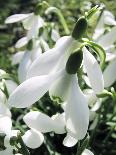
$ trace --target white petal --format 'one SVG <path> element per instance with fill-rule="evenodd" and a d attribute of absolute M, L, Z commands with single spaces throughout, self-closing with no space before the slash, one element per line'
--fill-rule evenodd
<path fill-rule="evenodd" d="M 52 116 L 52 119 L 54 123 L 54 127 L 53 131 L 58 134 L 62 134 L 66 132 L 65 129 L 65 113 L 61 113 L 63 114 L 57 114 Z"/>
<path fill-rule="evenodd" d="M 10 80 L 5 80 L 6 87 L 9 94 L 11 94 L 17 87 L 18 86 L 14 81 Z"/>
<path fill-rule="evenodd" d="M 59 60 L 62 55 L 60 54 L 58 50 L 54 49 L 53 49 L 51 50 L 50 50 L 44 53 L 31 64 L 33 65 L 31 65 L 27 74 L 27 78 L 35 76 L 44 75 L 49 74 L 57 65 Z"/>
<path fill-rule="evenodd" d="M 57 30 L 53 29 L 52 30 L 51 36 L 52 40 L 56 42 L 60 37 L 60 36 Z"/>
<path fill-rule="evenodd" d="M 38 111 L 31 111 L 33 112 L 29 112 L 29 113 L 25 115 L 23 119 L 25 123 L 26 123 L 28 127 L 44 133 L 53 131 L 54 127 L 54 125 L 53 121 L 50 117 L 45 114 Z"/>
<path fill-rule="evenodd" d="M 84 89 L 83 91 L 86 96 L 86 97 L 88 101 L 89 106 L 92 107 L 93 105 L 97 100 L 98 99 L 95 94 L 93 90 L 91 89 Z"/>
<path fill-rule="evenodd" d="M 104 19 L 104 23 L 108 25 L 116 25 L 115 16 L 109 11 L 105 10 L 104 13 L 104 17 L 105 15 Z"/>
<path fill-rule="evenodd" d="M 44 23 L 43 19 L 39 16 L 35 16 L 34 14 L 34 19 L 32 25 L 31 24 L 31 29 L 28 31 L 27 36 L 28 40 L 32 39 L 30 38 L 34 38 L 38 37 L 39 29 L 39 28 L 43 27 Z"/>
<path fill-rule="evenodd" d="M 18 77 L 20 82 L 22 82 L 26 80 L 27 72 L 31 63 L 31 59 L 30 58 L 31 53 L 32 52 L 29 51 L 25 52 L 25 53 L 22 59 L 18 69 Z"/>
<path fill-rule="evenodd" d="M 110 32 L 109 32 L 104 35 L 99 39 L 98 43 L 105 48 L 106 48 L 113 44 L 116 40 L 116 34 L 115 36 L 116 32 L 116 27 L 113 27 Z"/>
<path fill-rule="evenodd" d="M 40 45 L 40 41 L 35 40 L 34 43 L 33 50 L 31 52 L 31 58 L 32 62 L 39 57 L 40 57 L 40 56 L 42 53 L 42 49 Z"/>
<path fill-rule="evenodd" d="M 9 16 L 5 21 L 6 24 L 10 23 L 14 23 L 20 21 L 21 21 L 27 18 L 32 14 L 30 13 L 28 14 L 17 14 Z"/>
<path fill-rule="evenodd" d="M 86 97 L 84 95 L 80 89 L 76 75 L 72 75 L 72 85 L 70 93 L 69 98 L 67 101 L 66 110 L 65 109 L 66 121 L 66 127 L 67 131 L 70 135 L 78 140 L 83 139 L 85 136 L 87 132 L 89 120 L 89 111 Z"/>
<path fill-rule="evenodd" d="M 96 111 L 100 108 L 102 103 L 101 102 L 99 98 L 98 100 L 91 109 L 91 111 Z"/>
<path fill-rule="evenodd" d="M 27 37 L 22 37 L 24 38 L 19 39 L 16 43 L 15 47 L 18 48 L 20 48 L 24 46 L 28 43 L 28 41 Z"/>
<path fill-rule="evenodd" d="M 11 113 L 9 109 L 5 103 L 0 103 L 0 117 L 3 116 L 7 116 L 11 117 Z"/>
<path fill-rule="evenodd" d="M 94 155 L 90 150 L 86 149 L 85 149 L 82 154 L 83 155 Z"/>
<path fill-rule="evenodd" d="M 94 33 L 93 35 L 93 39 L 96 40 L 101 36 L 99 35 L 102 35 L 103 34 L 105 29 L 104 28 L 104 12 L 103 12 L 99 20 Z"/>
<path fill-rule="evenodd" d="M 34 14 L 32 12 L 31 15 L 27 18 L 22 21 L 24 29 L 29 30 L 30 30 L 34 21 Z"/>
<path fill-rule="evenodd" d="M 106 61 L 111 61 L 115 59 L 116 57 L 116 50 L 115 52 L 107 53 L 106 54 Z"/>
<path fill-rule="evenodd" d="M 30 130 L 26 131 L 24 135 L 23 134 L 22 138 L 27 147 L 34 149 L 40 147 L 42 144 L 44 140 L 44 138 L 43 134 L 38 131 L 34 130 Z"/>
<path fill-rule="evenodd" d="M 7 135 L 8 133 L 8 136 L 11 132 L 12 123 L 11 118 L 7 116 L 2 116 L 4 117 L 0 117 L 0 131 L 1 133 L 5 133 Z"/>
<path fill-rule="evenodd" d="M 91 86 L 89 78 L 85 75 L 83 75 L 83 78 L 86 84 L 91 88 Z"/>
<path fill-rule="evenodd" d="M 24 51 L 20 51 L 18 52 L 12 56 L 11 61 L 12 61 L 12 65 L 19 64 L 20 63 L 22 58 L 23 58 L 24 54 Z"/>
<path fill-rule="evenodd" d="M 113 61 L 109 63 L 109 64 L 104 71 L 103 75 L 104 77 L 104 81 L 105 87 L 108 87 L 112 85 L 116 80 L 116 59 L 113 60 Z"/>
<path fill-rule="evenodd" d="M 65 70 L 62 77 L 61 77 L 53 83 L 54 84 L 50 87 L 49 94 L 51 98 L 52 99 L 57 101 L 58 99 L 58 103 L 60 100 L 61 102 L 66 101 L 66 100 L 68 97 L 70 89 L 71 79 L 71 75 L 67 74 Z"/>
<path fill-rule="evenodd" d="M 66 36 L 61 38 L 56 42 L 55 48 L 52 49 L 44 53 L 37 59 L 33 62 L 28 72 L 27 77 L 31 77 L 36 76 L 48 74 L 51 72 L 53 72 L 53 70 L 55 70 L 61 58 L 62 56 L 63 58 L 65 51 L 66 53 L 68 49 L 69 50 L 71 46 L 73 41 L 71 37 Z"/>
<path fill-rule="evenodd" d="M 48 44 L 45 40 L 41 38 L 41 40 L 40 41 L 44 50 L 44 52 L 48 51 L 50 49 Z"/>
<path fill-rule="evenodd" d="M 95 129 L 96 125 L 97 127 L 98 122 L 98 118 L 96 116 L 89 128 L 89 130 L 91 130 Z"/>
<path fill-rule="evenodd" d="M 57 74 L 45 76 L 39 76 L 31 78 L 27 80 L 18 86 L 15 90 L 10 96 L 8 101 L 9 103 L 9 105 L 19 108 L 23 108 L 31 106 L 31 105 L 37 101 L 47 92 L 54 80 L 56 80 L 58 77 L 62 75 L 62 72 L 58 72 Z"/>
<path fill-rule="evenodd" d="M 0 155 L 13 155 L 13 151 L 12 147 L 7 148 L 5 150 L 1 151 L 0 150 Z"/>
<path fill-rule="evenodd" d="M 110 17 L 106 17 L 105 20 L 105 24 L 110 25 L 116 25 L 116 23 L 115 19 L 114 19 Z"/>
<path fill-rule="evenodd" d="M 1 89 L 0 90 L 0 103 L 5 103 L 6 99 L 6 97 L 4 93 L 3 93 Z"/>
<path fill-rule="evenodd" d="M 67 135 L 64 139 L 63 141 L 63 145 L 67 147 L 73 147 L 75 145 L 77 145 L 75 144 L 79 141 L 78 140 L 72 137 L 68 134 Z"/>
<path fill-rule="evenodd" d="M 104 82 L 102 72 L 98 63 L 92 54 L 85 48 L 83 48 L 83 53 L 84 65 L 86 69 L 87 73 L 88 76 L 93 90 L 96 94 L 98 94 L 102 92 L 104 88 Z"/>

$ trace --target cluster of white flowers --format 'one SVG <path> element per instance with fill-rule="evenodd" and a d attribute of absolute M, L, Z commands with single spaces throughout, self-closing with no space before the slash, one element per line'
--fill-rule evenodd
<path fill-rule="evenodd" d="M 10 24 L 8 23 L 22 22 L 23 26 L 27 31 L 27 35 L 18 41 L 15 46 L 19 50 L 12 58 L 12 65 L 19 63 L 18 74 L 18 78 L 20 82 L 19 86 L 11 80 L 1 80 L 5 85 L 3 89 L 0 92 L 0 133 L 5 133 L 5 137 L 4 144 L 7 149 L 0 151 L 0 155 L 9 155 L 13 154 L 13 150 L 16 147 L 10 145 L 10 137 L 17 136 L 18 130 L 12 130 L 11 112 L 10 111 L 11 107 L 20 108 L 29 108 L 43 96 L 48 91 L 51 99 L 58 102 L 62 105 L 63 113 L 58 113 L 50 117 L 46 114 L 39 111 L 31 111 L 25 115 L 23 119 L 25 123 L 30 129 L 25 132 L 22 136 L 22 139 L 26 146 L 34 149 L 41 146 L 44 141 L 44 133 L 53 132 L 57 134 L 62 134 L 66 133 L 66 136 L 63 141 L 63 145 L 69 147 L 74 146 L 77 142 L 85 137 L 88 131 L 89 121 L 92 121 L 89 130 L 94 129 L 97 123 L 96 112 L 100 107 L 103 99 L 99 98 L 98 96 L 103 93 L 105 88 L 110 87 L 116 80 L 116 54 L 115 50 L 116 30 L 116 22 L 114 16 L 108 11 L 103 11 L 97 25 L 92 39 L 96 45 L 99 44 L 99 47 L 103 47 L 106 53 L 106 60 L 108 64 L 103 72 L 98 61 L 90 50 L 91 46 L 90 41 L 81 42 L 82 37 L 84 37 L 87 27 L 88 21 L 86 15 L 77 21 L 71 35 L 60 37 L 58 31 L 51 27 L 51 35 L 49 38 L 55 42 L 55 45 L 51 49 L 47 41 L 47 35 L 45 31 L 46 27 L 46 23 L 36 10 L 34 13 L 12 15 L 6 19 L 5 23 Z M 82 77 L 86 84 L 88 85 L 89 89 L 81 89 L 78 80 L 80 74 L 76 72 L 80 69 L 82 69 L 83 73 Z M 81 155 L 92 155 L 93 153 L 89 149 L 84 149 Z M 112 27 L 108 33 L 105 29 L 105 25 Z M 5 96 L 5 87 L 8 93 L 8 97 Z M 20 49 L 25 46 L 25 50 L 20 52 Z"/>

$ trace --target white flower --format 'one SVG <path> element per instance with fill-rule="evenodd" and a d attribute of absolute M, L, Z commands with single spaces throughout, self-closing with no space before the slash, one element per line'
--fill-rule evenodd
<path fill-rule="evenodd" d="M 55 115 L 51 118 L 45 114 L 38 111 L 32 111 L 30 112 L 24 116 L 24 121 L 27 125 L 31 129 L 26 132 L 23 136 L 23 138 L 22 136 L 24 142 L 28 147 L 32 148 L 36 148 L 40 146 L 43 142 L 44 141 L 44 137 L 42 133 L 45 133 L 53 131 L 56 133 L 60 134 L 65 133 L 65 128 L 64 124 L 65 125 L 63 120 L 63 116 L 64 115 L 60 114 Z"/>
<path fill-rule="evenodd" d="M 111 12 L 104 10 L 99 20 L 94 33 L 93 35 L 93 39 L 95 40 L 99 40 L 97 39 L 104 33 L 105 29 L 105 24 L 109 25 L 113 25 L 111 26 L 116 25 L 115 17 L 114 16 Z"/>
<path fill-rule="evenodd" d="M 90 150 L 86 149 L 82 152 L 82 155 L 94 155 Z"/>
<path fill-rule="evenodd" d="M 23 22 L 23 25 L 26 30 L 28 30 L 33 29 L 33 33 L 34 31 L 35 33 L 34 26 L 36 30 L 41 27 L 43 26 L 44 22 L 42 18 L 38 15 L 36 15 L 33 13 L 29 13 L 27 14 L 17 14 L 9 16 L 5 21 L 6 25 L 7 24 L 18 22 L 20 21 Z"/>

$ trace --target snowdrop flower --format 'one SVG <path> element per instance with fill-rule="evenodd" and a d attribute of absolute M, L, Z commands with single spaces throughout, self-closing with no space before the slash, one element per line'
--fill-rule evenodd
<path fill-rule="evenodd" d="M 67 102 L 66 110 L 65 112 L 66 118 L 65 116 L 66 124 L 66 128 L 68 133 L 68 137 L 70 136 L 72 138 L 77 139 L 73 141 L 76 142 L 81 139 L 83 139 L 87 131 L 89 120 L 89 111 L 87 101 L 79 86 L 78 81 L 76 75 L 77 68 L 80 67 L 82 60 L 82 51 L 78 50 L 80 51 L 76 52 L 70 56 L 67 62 L 66 69 L 67 70 L 63 69 L 61 71 L 46 75 L 39 76 L 33 77 L 27 80 L 19 86 L 17 90 L 12 93 L 9 100 L 9 104 L 13 106 L 20 107 L 25 107 L 29 106 L 35 102 L 41 97 L 44 95 L 47 90 L 50 90 L 50 96 L 54 98 L 55 96 L 55 98 L 59 97 L 62 100 Z M 97 80 L 102 80 L 102 75 L 99 69 L 97 62 L 90 53 L 88 55 L 88 50 L 86 55 L 84 51 L 85 58 L 85 64 L 89 63 L 90 68 L 89 69 L 87 68 L 88 74 L 89 72 L 90 80 L 92 81 L 92 85 L 96 92 L 97 93 L 101 92 L 102 91 L 103 83 L 101 87 L 100 85 L 96 86 L 96 83 L 100 83 L 93 78 L 94 77 L 96 72 L 98 73 L 99 79 Z M 65 138 L 66 143 L 67 142 L 69 138 Z M 75 60 L 79 60 L 79 62 L 77 61 L 73 61 Z"/>
<path fill-rule="evenodd" d="M 116 27 L 113 27 L 110 32 L 109 32 L 105 34 L 99 38 L 98 43 L 99 44 L 105 49 L 106 53 L 106 62 L 107 60 L 109 64 L 106 67 L 103 73 L 104 81 L 104 87 L 106 87 L 106 88 L 112 85 L 116 80 L 116 72 L 115 68 L 116 64 L 116 49 L 114 44 L 116 40 L 116 38 L 114 34 L 116 33 Z"/>
<path fill-rule="evenodd" d="M 113 25 L 116 25 L 115 17 L 110 13 L 112 12 L 107 11 L 103 11 L 103 12 L 100 18 L 94 33 L 93 36 L 93 38 L 95 41 L 96 42 L 103 47 L 106 52 L 106 61 L 110 62 L 109 63 L 107 67 L 105 69 L 103 73 L 104 81 L 104 87 L 106 88 L 112 85 L 116 80 L 116 72 L 115 68 L 116 62 L 116 51 L 114 43 L 115 43 L 116 39 L 115 35 L 114 35 L 116 32 L 116 26 Z M 114 26 L 110 31 L 104 34 L 105 30 L 105 24 Z M 87 85 L 91 87 L 91 85 L 88 79 L 87 78 L 86 76 L 85 78 L 84 78 L 87 84 Z"/>
<path fill-rule="evenodd" d="M 104 10 L 102 13 L 102 14 L 99 20 L 94 33 L 93 35 L 93 39 L 96 40 L 98 40 L 101 35 L 103 35 L 103 34 L 105 30 L 105 23 L 107 25 L 111 25 L 112 26 L 116 25 L 115 17 L 114 16 L 111 12 Z"/>
<path fill-rule="evenodd" d="M 21 21 L 19 22 L 23 22 L 23 25 L 26 30 L 31 30 L 31 32 L 33 32 L 35 34 L 39 28 L 43 26 L 44 25 L 44 21 L 42 17 L 39 17 L 41 16 L 35 13 L 29 13 L 27 14 L 17 14 L 9 16 L 5 21 L 6 25 L 7 24 L 15 23 Z"/>
<path fill-rule="evenodd" d="M 113 27 L 110 32 L 107 33 L 100 37 L 98 43 L 105 49 L 106 53 L 106 61 L 109 61 L 109 63 L 105 70 L 104 69 L 103 77 L 104 75 L 104 79 L 105 87 L 108 87 L 112 85 L 116 80 L 116 72 L 115 68 L 116 64 L 116 49 L 114 44 L 116 40 L 116 38 L 114 34 L 116 33 L 116 27 Z"/>
<path fill-rule="evenodd" d="M 26 132 L 25 133 L 22 138 L 23 138 L 24 143 L 29 147 L 32 148 L 36 148 L 40 146 L 43 142 L 44 141 L 44 137 L 42 133 L 45 133 L 53 131 L 56 133 L 61 134 L 65 133 L 64 118 L 63 114 L 59 114 L 55 115 L 51 118 L 45 114 L 38 111 L 32 111 L 30 112 L 23 117 L 24 121 L 30 129 Z"/>
<path fill-rule="evenodd" d="M 28 50 L 28 49 L 24 52 L 22 54 L 22 58 L 19 64 L 18 71 L 18 77 L 20 82 L 23 82 L 26 78 L 27 72 L 32 62 L 38 57 L 42 54 L 42 50 L 40 45 L 40 41 L 36 41 L 31 43 L 33 44 L 32 50 Z M 12 60 L 13 62 L 16 57 L 15 55 Z M 21 55 L 18 55 L 17 58 L 18 60 L 19 58 L 18 56 L 19 56 Z"/>

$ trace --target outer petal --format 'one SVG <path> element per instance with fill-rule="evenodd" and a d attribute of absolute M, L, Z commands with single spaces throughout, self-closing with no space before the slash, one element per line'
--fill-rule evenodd
<path fill-rule="evenodd" d="M 85 149 L 82 154 L 83 155 L 94 155 L 90 150 L 86 149 Z"/>
<path fill-rule="evenodd" d="M 27 37 L 30 41 L 31 38 L 36 38 L 37 37 L 39 32 L 39 28 L 43 27 L 44 23 L 43 19 L 39 16 L 35 16 L 34 14 L 34 17 L 33 22 L 29 31 L 28 32 Z"/>
<path fill-rule="evenodd" d="M 104 88 L 104 82 L 102 72 L 98 63 L 92 54 L 85 48 L 83 48 L 83 53 L 84 65 L 86 69 L 88 77 L 89 77 L 90 83 L 92 87 L 92 88 L 96 94 L 98 94 L 102 92 Z"/>
<path fill-rule="evenodd" d="M 103 74 L 104 78 L 104 81 L 105 87 L 108 87 L 112 85 L 116 80 L 116 59 L 115 59 L 111 62 L 110 63 L 106 68 Z"/>
<path fill-rule="evenodd" d="M 0 103 L 0 117 L 3 116 L 7 116 L 11 117 L 11 113 L 6 104 L 2 103 Z"/>
<path fill-rule="evenodd" d="M 57 30 L 53 29 L 52 30 L 51 36 L 52 40 L 56 42 L 60 37 L 60 36 Z"/>
<path fill-rule="evenodd" d="M 62 56 L 64 56 L 64 53 L 68 51 L 66 50 L 69 50 L 69 48 L 72 44 L 73 40 L 72 41 L 71 37 L 66 36 L 61 38 L 57 41 L 57 42 L 55 46 L 56 47 L 42 54 L 39 58 L 34 61 L 29 70 L 28 73 L 27 77 L 31 77 L 36 76 L 48 74 L 54 70 L 58 64 Z"/>
<path fill-rule="evenodd" d="M 27 14 L 17 14 L 9 16 L 5 21 L 6 24 L 13 23 L 24 20 L 24 19 L 28 18 L 31 14 L 31 13 Z"/>
<path fill-rule="evenodd" d="M 58 134 L 62 134 L 66 132 L 65 127 L 65 113 L 61 113 L 63 114 L 57 114 L 52 116 L 53 124 L 54 122 L 54 127 L 53 131 Z"/>
<path fill-rule="evenodd" d="M 89 111 L 86 97 L 84 95 L 80 89 L 80 87 L 79 87 L 76 75 L 72 75 L 72 85 L 70 93 L 66 106 L 65 114 L 66 116 L 66 127 L 67 131 L 72 137 L 77 139 L 78 140 L 83 139 L 86 134 L 88 128 L 89 120 Z"/>
<path fill-rule="evenodd" d="M 43 134 L 38 131 L 34 130 L 29 130 L 26 132 L 25 133 L 22 137 L 23 140 L 27 147 L 34 149 L 40 147 L 42 144 L 44 140 L 44 138 Z"/>
<path fill-rule="evenodd" d="M 12 56 L 11 61 L 12 59 L 12 65 L 19 64 L 20 63 L 22 58 L 23 58 L 24 54 L 24 51 L 20 51 L 18 52 Z"/>
<path fill-rule="evenodd" d="M 116 25 L 115 16 L 110 12 L 105 10 L 104 12 L 105 18 L 104 19 L 104 23 L 108 25 Z"/>
<path fill-rule="evenodd" d="M 59 79 L 54 82 L 49 91 L 49 96 L 50 94 L 51 99 L 55 100 L 59 102 L 66 101 L 66 100 L 68 97 L 70 89 L 71 81 L 71 77 L 73 77 L 65 72 L 67 71 L 64 71 L 63 76 L 59 78 Z"/>
<path fill-rule="evenodd" d="M 58 72 L 57 74 L 43 76 L 39 76 L 31 78 L 27 80 L 17 87 L 15 90 L 10 96 L 8 101 L 10 106 L 14 106 L 18 108 L 23 108 L 31 106 L 31 105 L 37 101 L 47 92 L 54 80 L 58 78 L 58 77 L 62 75 L 62 72 Z"/>
<path fill-rule="evenodd" d="M 61 55 L 60 55 L 58 50 L 54 49 L 53 49 L 51 50 L 50 50 L 44 53 L 33 62 L 29 69 L 27 74 L 27 78 L 34 77 L 32 76 L 37 76 L 49 74 L 56 66 L 58 62 L 58 59 L 59 61 Z"/>
<path fill-rule="evenodd" d="M 3 93 L 1 89 L 0 90 L 0 103 L 5 103 L 6 99 L 6 97 L 4 93 Z"/>
<path fill-rule="evenodd" d="M 31 55 L 30 51 L 29 51 L 25 52 L 25 53 L 19 66 L 18 71 L 18 77 L 20 82 L 22 82 L 26 80 L 26 78 L 27 72 L 31 63 L 30 56 Z"/>
<path fill-rule="evenodd" d="M 30 13 L 32 14 L 27 18 L 22 21 L 24 29 L 29 30 L 30 30 L 34 21 L 34 13 Z"/>
<path fill-rule="evenodd" d="M 99 44 L 105 48 L 106 48 L 113 44 L 116 40 L 116 34 L 115 36 L 116 32 L 116 27 L 113 27 L 110 32 L 109 32 L 101 37 L 100 38 L 98 42 Z"/>
<path fill-rule="evenodd" d="M 7 116 L 2 116 L 4 117 L 0 117 L 0 131 L 1 133 L 5 133 L 6 135 L 10 135 L 11 131 L 12 123 L 11 118 Z"/>
<path fill-rule="evenodd" d="M 68 134 L 67 135 L 64 139 L 63 141 L 63 145 L 67 147 L 73 147 L 75 145 L 77 145 L 75 144 L 79 141 L 78 140 L 72 137 Z"/>
<path fill-rule="evenodd" d="M 9 94 L 11 94 L 17 87 L 18 86 L 14 81 L 10 80 L 6 80 L 5 83 Z"/>
<path fill-rule="evenodd" d="M 103 12 L 99 20 L 94 33 L 93 35 L 93 39 L 96 40 L 101 36 L 99 35 L 102 35 L 103 34 L 105 29 L 104 28 L 104 12 Z"/>
<path fill-rule="evenodd" d="M 28 43 L 28 41 L 27 37 L 22 37 L 24 38 L 19 39 L 16 43 L 15 47 L 18 48 L 20 48 L 24 46 Z"/>
<path fill-rule="evenodd" d="M 50 117 L 45 114 L 38 111 L 33 111 L 31 112 L 30 112 L 24 116 L 24 119 L 23 117 L 25 124 L 26 122 L 27 126 L 31 128 L 44 133 L 53 131 L 54 127 L 54 125 L 53 121 Z"/>

